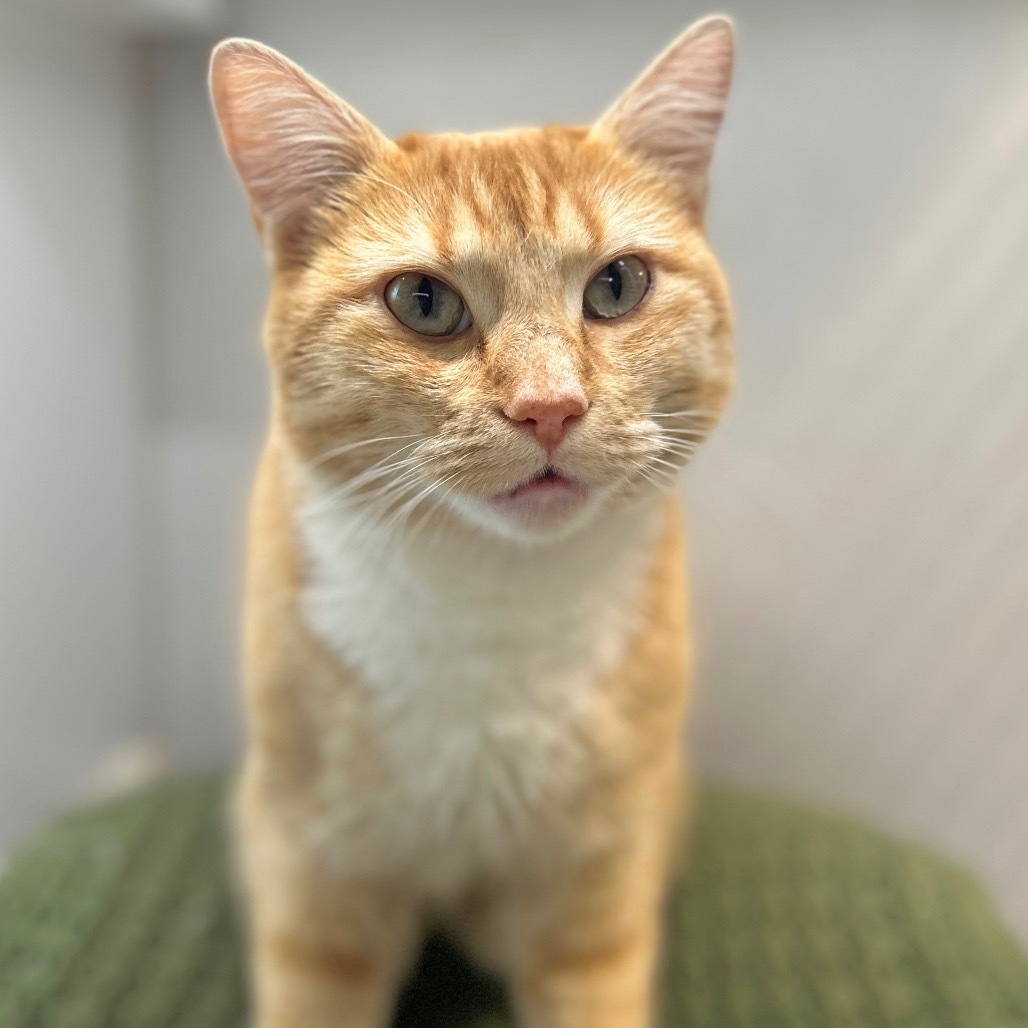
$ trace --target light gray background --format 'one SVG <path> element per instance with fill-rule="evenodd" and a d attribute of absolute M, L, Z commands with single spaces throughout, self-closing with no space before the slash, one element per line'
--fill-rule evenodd
<path fill-rule="evenodd" d="M 739 387 L 729 419 L 686 476 L 702 660 L 695 747 L 707 774 L 804 796 L 924 840 L 979 870 L 1009 921 L 1028 939 L 1028 12 L 1021 0 L 736 2 L 740 45 L 737 84 L 716 165 L 709 229 L 732 282 L 738 316 Z M 9 0 L 0 7 L 0 286 L 3 313 L 0 403 L 0 849 L 77 795 L 111 749 L 143 732 L 164 742 L 180 765 L 224 764 L 239 744 L 234 644 L 245 494 L 263 424 L 267 385 L 257 340 L 265 276 L 242 196 L 220 151 L 204 91 L 208 49 L 223 34 L 251 35 L 282 49 L 391 133 L 591 119 L 684 25 L 707 9 L 663 1 L 524 0 L 518 4 L 238 0 Z"/>

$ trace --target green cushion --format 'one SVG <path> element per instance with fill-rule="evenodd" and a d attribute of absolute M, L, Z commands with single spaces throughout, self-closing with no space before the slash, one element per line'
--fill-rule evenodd
<path fill-rule="evenodd" d="M 999 924 L 977 886 L 966 875 L 913 846 L 900 844 L 839 818 L 725 791 L 707 791 L 701 797 L 690 873 L 672 902 L 663 1023 L 666 1028 L 1009 1028 L 1028 1025 L 1028 961 Z M 0 881 L 0 1027 L 9 1028 L 234 1028 L 245 1024 L 245 992 L 235 908 L 226 872 L 222 779 L 172 781 L 117 803 L 66 818 L 26 844 Z M 443 942 L 433 941 L 404 999 L 397 1023 L 405 1028 L 482 1028 L 507 1024 L 501 989 L 472 970 Z"/>

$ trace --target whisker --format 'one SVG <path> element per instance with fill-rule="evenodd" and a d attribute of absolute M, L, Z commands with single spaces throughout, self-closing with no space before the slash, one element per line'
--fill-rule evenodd
<path fill-rule="evenodd" d="M 431 482 L 410 499 L 408 499 L 400 509 L 392 515 L 385 527 L 388 528 L 394 527 L 404 520 L 409 513 L 414 510 L 422 499 L 438 489 L 445 480 Z"/>
<path fill-rule="evenodd" d="M 704 429 L 694 429 L 686 428 L 661 426 L 659 430 L 662 435 L 688 436 L 703 440 L 707 435 L 708 431 Z"/>
<path fill-rule="evenodd" d="M 664 477 L 665 473 L 658 478 L 657 471 L 641 471 L 640 474 L 645 481 L 659 491 L 665 489 L 673 480 L 668 477 Z"/>
<path fill-rule="evenodd" d="M 697 452 L 699 448 L 699 441 L 695 441 L 687 439 L 660 439 L 659 442 L 662 449 L 693 453 Z"/>
<path fill-rule="evenodd" d="M 668 468 L 674 473 L 676 474 L 682 470 L 680 466 L 674 464 L 659 457 L 650 457 L 650 463 L 659 464 Z"/>
<path fill-rule="evenodd" d="M 432 490 L 423 491 L 416 499 L 419 503 L 432 492 L 438 493 L 426 509 L 422 511 L 420 519 L 409 526 L 409 530 L 406 536 L 404 554 L 409 553 L 413 547 L 415 539 L 430 521 L 431 517 L 445 503 L 446 493 L 442 487 L 459 475 L 459 471 L 455 471 L 434 483 Z"/>
<path fill-rule="evenodd" d="M 392 478 L 373 492 L 359 497 L 365 505 L 389 498 L 390 494 L 399 490 L 403 490 L 420 478 L 419 471 L 436 458 L 433 455 L 413 462 L 401 462 L 405 468 L 399 476 Z M 376 477 L 380 478 L 385 476 L 385 472 L 391 470 L 387 468 Z"/>
<path fill-rule="evenodd" d="M 375 465 L 353 478 L 346 481 L 323 494 L 323 500 L 335 503 L 357 492 L 361 489 L 388 477 L 393 472 L 408 467 L 413 463 L 413 459 L 406 459 L 385 465 Z"/>
<path fill-rule="evenodd" d="M 408 481 L 399 480 L 389 483 L 361 508 L 361 516 L 351 525 L 351 532 L 358 539 L 370 540 L 369 533 L 387 523 L 390 515 L 397 510 L 397 506 L 405 503 L 407 498 L 421 483 L 412 475 Z"/>
<path fill-rule="evenodd" d="M 413 433 L 403 435 L 387 436 L 361 440 L 341 445 L 333 448 L 320 454 L 302 466 L 305 471 L 310 471 L 330 460 L 359 448 L 382 442 L 410 439 L 420 440 L 422 437 Z M 417 444 L 415 442 L 394 452 L 389 456 L 394 456 L 403 450 Z"/>
<path fill-rule="evenodd" d="M 649 412 L 645 413 L 640 417 L 647 418 L 671 418 L 686 417 L 717 418 L 720 412 L 700 409 L 694 410 L 686 410 L 671 412 Z"/>
<path fill-rule="evenodd" d="M 398 471 L 404 472 L 401 476 L 393 481 L 402 481 L 406 475 L 432 460 L 433 456 L 424 457 L 419 454 L 414 454 L 384 466 L 381 461 L 373 465 L 360 474 L 321 495 L 315 510 L 331 504 L 336 504 L 355 494 L 360 490 Z M 378 494 L 372 493 L 372 498 Z"/>

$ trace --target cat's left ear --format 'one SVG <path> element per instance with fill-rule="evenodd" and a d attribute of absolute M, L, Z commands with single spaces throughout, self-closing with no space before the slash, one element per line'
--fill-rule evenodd
<path fill-rule="evenodd" d="M 734 35 L 732 23 L 727 17 L 713 16 L 695 23 L 666 50 L 607 111 L 592 128 L 591 136 L 613 138 L 620 146 L 654 164 L 680 185 L 686 204 L 693 216 L 701 221 L 706 200 L 707 172 L 724 112 L 732 74 Z"/>

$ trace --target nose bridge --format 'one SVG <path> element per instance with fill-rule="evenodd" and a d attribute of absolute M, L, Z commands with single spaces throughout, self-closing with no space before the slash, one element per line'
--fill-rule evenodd
<path fill-rule="evenodd" d="M 517 351 L 516 365 L 512 370 L 510 385 L 514 396 L 529 397 L 543 401 L 565 394 L 584 394 L 584 388 L 580 355 L 573 341 L 560 332 L 535 332 Z"/>
<path fill-rule="evenodd" d="M 530 430 L 541 446 L 551 453 L 560 445 L 570 427 L 587 410 L 589 403 L 584 384 L 581 355 L 573 340 L 557 332 L 537 332 L 522 340 L 522 344 L 511 348 L 509 373 L 500 408 L 509 420 Z"/>
<path fill-rule="evenodd" d="M 530 393 L 540 397 L 567 389 L 582 393 L 589 373 L 588 358 L 581 335 L 580 310 L 571 305 L 559 271 L 543 254 L 529 252 L 518 262 L 516 269 L 509 268 L 504 281 L 502 312 L 490 334 L 494 343 L 491 356 L 495 360 L 494 377 L 506 399 Z"/>

